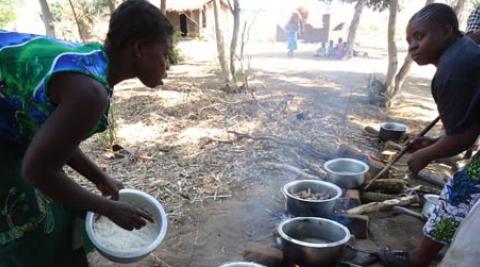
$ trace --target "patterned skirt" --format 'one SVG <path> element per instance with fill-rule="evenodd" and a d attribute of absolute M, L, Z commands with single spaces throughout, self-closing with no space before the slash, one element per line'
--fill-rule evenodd
<path fill-rule="evenodd" d="M 474 205 L 480 198 L 480 153 L 477 153 L 463 169 L 456 172 L 453 177 L 449 180 L 442 190 L 439 201 L 424 227 L 424 234 L 431 239 L 444 244 L 450 244 L 459 226 L 468 214 Z"/>
<path fill-rule="evenodd" d="M 16 267 L 41 266 L 73 266 L 73 250 L 72 231 L 75 214 L 59 203 L 53 202 L 25 182 L 20 174 L 22 159 L 25 151 L 24 147 L 0 142 L 0 266 Z"/>

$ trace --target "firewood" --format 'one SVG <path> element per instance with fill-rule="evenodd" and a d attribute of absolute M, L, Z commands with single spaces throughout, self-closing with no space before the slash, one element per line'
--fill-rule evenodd
<path fill-rule="evenodd" d="M 399 151 L 403 149 L 403 146 L 397 143 L 390 140 L 388 141 L 384 144 L 384 150 L 395 150 Z"/>
<path fill-rule="evenodd" d="M 364 131 L 365 134 L 368 135 L 375 137 L 378 137 L 379 133 L 379 130 L 378 130 L 371 126 L 366 126 L 363 131 Z"/>
<path fill-rule="evenodd" d="M 414 203 L 418 203 L 420 201 L 419 200 L 418 196 L 414 195 L 409 195 L 411 196 L 405 196 L 400 198 L 392 199 L 381 202 L 374 202 L 366 204 L 347 210 L 346 213 L 351 215 L 356 214 L 363 214 L 375 212 L 389 210 L 393 208 L 391 207 L 398 206 L 406 206 Z"/>
<path fill-rule="evenodd" d="M 388 162 L 392 161 L 394 157 L 395 157 L 397 152 L 395 151 L 389 150 L 385 150 L 381 152 L 382 159 L 384 162 Z"/>
<path fill-rule="evenodd" d="M 443 187 L 446 181 L 447 180 L 439 176 L 433 174 L 427 170 L 422 170 L 415 176 L 412 177 L 415 179 L 417 179 L 428 183 L 438 187 Z"/>
<path fill-rule="evenodd" d="M 374 191 L 378 190 L 382 192 L 383 193 L 394 194 L 398 194 L 402 193 L 404 189 L 405 189 L 408 183 L 405 180 L 401 179 L 378 179 L 372 183 L 368 189 L 369 190 Z"/>
<path fill-rule="evenodd" d="M 393 209 L 394 212 L 396 213 L 408 215 L 418 219 L 424 222 L 428 219 L 422 214 L 409 209 L 404 207 L 398 206 L 394 206 Z"/>
<path fill-rule="evenodd" d="M 407 187 L 406 192 L 411 193 L 418 193 L 422 195 L 425 194 L 431 194 L 440 195 L 441 191 L 440 189 L 429 186 L 423 185 L 419 185 L 412 188 L 408 188 Z"/>
<path fill-rule="evenodd" d="M 361 199 L 362 203 L 381 202 L 385 201 L 386 200 L 393 199 L 397 197 L 396 195 L 387 194 L 383 193 L 373 192 L 363 192 L 361 195 Z"/>
<path fill-rule="evenodd" d="M 373 160 L 369 160 L 368 164 L 370 168 L 369 167 L 369 172 L 368 172 L 371 177 L 375 177 L 385 166 L 385 164 L 379 161 Z M 388 176 L 388 171 L 382 176 Z"/>

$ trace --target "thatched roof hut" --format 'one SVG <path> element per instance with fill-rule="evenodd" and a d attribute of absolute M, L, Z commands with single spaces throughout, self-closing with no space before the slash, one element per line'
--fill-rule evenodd
<path fill-rule="evenodd" d="M 168 18 L 174 26 L 176 30 L 182 32 L 182 36 L 196 36 L 213 34 L 214 30 L 213 0 L 175 0 L 173 1 L 167 1 L 166 6 L 166 14 Z M 220 19 L 223 21 L 228 20 L 230 13 L 228 5 L 224 0 L 220 0 L 221 10 Z"/>

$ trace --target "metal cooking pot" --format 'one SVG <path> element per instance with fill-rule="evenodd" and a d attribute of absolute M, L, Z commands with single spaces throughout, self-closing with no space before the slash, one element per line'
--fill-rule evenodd
<path fill-rule="evenodd" d="M 364 183 L 364 177 L 366 173 L 369 169 L 369 166 L 363 162 L 355 159 L 347 158 L 338 158 L 325 162 L 324 167 L 328 174 L 328 180 L 333 183 L 343 188 L 347 188 L 349 189 L 358 187 Z"/>
<path fill-rule="evenodd" d="M 401 141 L 405 136 L 407 130 L 407 126 L 405 124 L 394 122 L 385 122 L 380 125 L 379 138 L 384 141 L 392 140 L 393 141 Z"/>
<path fill-rule="evenodd" d="M 342 194 L 342 190 L 334 184 L 327 182 L 315 180 L 297 180 L 286 184 L 283 186 L 282 191 L 286 199 L 286 208 L 289 213 L 295 216 L 329 217 L 333 212 L 336 201 Z M 324 200 L 309 200 L 300 198 L 294 194 L 298 192 L 309 189 L 310 188 L 312 192 L 322 192 L 327 191 L 331 198 Z"/>
<path fill-rule="evenodd" d="M 424 196 L 425 202 L 423 206 L 422 213 L 426 218 L 429 218 L 431 214 L 434 210 L 439 200 L 439 195 L 431 194 L 425 194 Z"/>
<path fill-rule="evenodd" d="M 303 267 L 309 267 L 320 266 L 325 267 L 334 265 L 342 255 L 345 244 L 349 241 L 351 236 L 349 230 L 344 226 L 334 221 L 322 218 L 306 217 L 296 217 L 298 218 L 289 219 L 281 223 L 278 227 L 278 233 L 277 242 L 281 246 L 285 260 L 290 263 L 294 263 Z"/>

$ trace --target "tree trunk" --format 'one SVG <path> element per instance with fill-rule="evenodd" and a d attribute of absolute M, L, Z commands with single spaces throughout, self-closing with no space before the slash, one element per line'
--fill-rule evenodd
<path fill-rule="evenodd" d="M 110 14 L 112 14 L 114 11 L 116 7 L 116 5 L 115 0 L 108 0 L 108 5 L 110 10 Z"/>
<path fill-rule="evenodd" d="M 388 68 L 385 81 L 385 87 L 387 99 L 389 99 L 394 95 L 390 95 L 394 89 L 394 80 L 395 74 L 398 68 L 398 60 L 397 49 L 395 41 L 395 30 L 397 18 L 398 8 L 398 0 L 390 0 L 389 10 L 388 31 Z"/>
<path fill-rule="evenodd" d="M 47 35 L 55 37 L 55 32 L 53 20 L 47 1 L 48 0 L 39 0 L 42 12 L 42 19 L 45 25 Z"/>
<path fill-rule="evenodd" d="M 232 37 L 230 49 L 230 72 L 234 82 L 236 82 L 236 70 L 235 63 L 236 55 L 236 51 L 238 40 L 240 24 L 240 9 L 239 0 L 233 0 L 233 7 L 232 12 L 234 20 Z"/>
<path fill-rule="evenodd" d="M 83 43 L 84 41 L 85 43 L 85 38 L 81 29 L 80 23 L 74 7 L 71 0 L 68 0 L 69 4 L 71 8 L 77 25 L 77 30 L 78 28 L 79 35 Z"/>
<path fill-rule="evenodd" d="M 466 1 L 464 0 L 458 0 L 455 6 L 454 5 L 454 10 L 457 15 L 459 22 L 461 23 L 463 16 L 463 12 L 465 7 Z"/>
<path fill-rule="evenodd" d="M 160 7 L 161 11 L 165 16 L 166 14 L 166 0 L 161 0 L 161 3 Z"/>
<path fill-rule="evenodd" d="M 218 58 L 222 73 L 226 82 L 229 83 L 230 79 L 228 67 L 226 60 L 225 51 L 224 39 L 221 27 L 219 15 L 219 0 L 213 0 L 214 8 L 215 29 L 217 46 Z"/>
<path fill-rule="evenodd" d="M 392 96 L 396 95 L 401 89 L 411 68 L 413 61 L 410 56 L 411 55 L 407 54 L 404 60 L 404 63 L 395 77 L 395 84 L 394 89 L 392 92 Z M 428 5 L 434 2 L 436 0 L 426 0 L 425 6 L 426 5 Z"/>
<path fill-rule="evenodd" d="M 355 10 L 353 18 L 351 22 L 347 39 L 346 52 L 346 58 L 351 58 L 353 55 L 353 48 L 355 39 L 359 24 L 362 12 L 364 7 L 366 3 L 366 0 L 357 0 L 357 2 L 355 6 Z"/>

